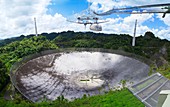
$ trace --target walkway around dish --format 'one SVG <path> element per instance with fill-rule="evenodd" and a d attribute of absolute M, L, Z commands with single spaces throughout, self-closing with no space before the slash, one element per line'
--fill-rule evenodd
<path fill-rule="evenodd" d="M 160 74 L 158 73 L 156 73 L 135 84 L 128 88 L 136 97 L 140 100 L 148 107 L 155 107 L 157 106 L 159 94 L 161 90 L 170 90 L 170 81 L 166 78 Z"/>

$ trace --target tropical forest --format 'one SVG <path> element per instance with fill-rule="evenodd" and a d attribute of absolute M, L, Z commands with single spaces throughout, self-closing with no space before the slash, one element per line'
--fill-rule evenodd
<path fill-rule="evenodd" d="M 132 46 L 132 36 L 128 34 L 110 34 L 87 32 L 80 32 L 66 31 L 68 32 L 54 33 L 56 32 L 38 34 L 38 36 L 33 35 L 23 35 L 16 37 L 0 40 L 0 107 L 145 107 L 145 105 L 138 99 L 128 90 L 126 86 L 119 90 L 112 90 L 108 91 L 103 94 L 91 96 L 85 94 L 82 98 L 78 98 L 72 101 L 67 100 L 64 96 L 59 96 L 55 101 L 49 101 L 45 99 L 41 102 L 37 102 L 35 103 L 30 101 L 20 94 L 16 88 L 12 84 L 10 76 L 10 72 L 12 67 L 15 63 L 21 61 L 25 57 L 29 55 L 41 52 L 47 50 L 53 50 L 71 48 L 98 48 L 114 50 L 123 51 L 134 54 L 153 61 L 153 63 L 148 63 L 150 67 L 150 75 L 155 72 L 158 72 L 166 77 L 170 79 L 170 43 L 168 40 L 159 38 L 151 32 L 149 31 L 142 35 L 136 37 L 136 41 L 135 46 Z"/>

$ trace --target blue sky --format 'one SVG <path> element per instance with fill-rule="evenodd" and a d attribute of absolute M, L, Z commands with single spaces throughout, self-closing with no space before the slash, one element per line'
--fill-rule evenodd
<path fill-rule="evenodd" d="M 67 19 L 76 21 L 76 17 L 77 15 L 81 16 L 82 11 L 88 8 L 88 4 L 90 3 L 90 8 L 94 10 L 99 12 L 103 11 L 107 11 L 113 8 L 127 7 L 136 6 L 141 4 L 145 5 L 152 4 L 165 3 L 169 3 L 168 0 L 160 0 L 162 1 L 154 0 L 150 1 L 146 0 L 109 0 L 22 0 L 22 2 L 19 0 L 14 0 L 9 2 L 8 0 L 0 0 L 0 15 L 1 13 L 0 22 L 0 39 L 8 38 L 23 35 L 21 34 L 27 35 L 35 33 L 34 26 L 34 17 L 36 17 L 37 21 L 38 33 L 48 32 L 46 33 L 55 32 L 59 32 L 71 30 L 71 31 L 80 32 L 89 31 L 89 24 L 85 30 L 83 25 L 67 22 Z M 130 15 L 124 14 L 111 14 L 111 15 L 100 17 L 101 20 L 108 20 L 108 23 L 101 24 L 103 29 L 102 33 L 114 33 L 118 34 L 123 33 L 133 35 L 134 24 L 136 19 L 138 20 L 137 31 L 137 36 L 144 35 L 145 32 L 150 31 L 160 38 L 164 39 L 170 39 L 170 21 L 169 14 L 164 18 L 162 18 L 162 14 L 144 14 L 134 15 L 128 14 Z"/>
<path fill-rule="evenodd" d="M 49 5 L 48 8 L 49 9 L 48 14 L 54 15 L 56 13 L 62 14 L 66 18 L 71 16 L 75 14 L 75 13 L 79 13 L 84 10 L 88 8 L 88 3 L 92 4 L 92 2 L 88 2 L 87 0 L 63 0 L 63 1 L 58 0 L 54 0 L 50 3 L 53 5 Z M 154 14 L 152 19 L 147 20 L 142 23 L 143 26 L 147 26 L 151 29 L 156 29 L 158 28 L 169 27 L 164 23 L 165 22 L 161 20 Z M 118 14 L 111 14 L 113 15 L 103 16 L 102 19 L 113 18 L 117 18 L 119 17 L 124 18 L 129 16 L 131 15 L 126 14 L 122 14 L 116 15 Z M 118 3 L 120 3 L 118 2 L 122 0 L 113 0 Z M 101 7 L 101 4 L 98 4 L 99 8 Z M 119 21 L 121 22 L 124 20 Z M 129 5 L 128 7 L 130 7 Z"/>
<path fill-rule="evenodd" d="M 54 15 L 56 13 L 62 14 L 63 16 L 67 17 L 74 14 L 74 13 L 78 13 L 82 11 L 83 10 L 87 9 L 88 7 L 88 2 L 85 0 L 52 0 L 52 5 L 50 5 L 49 4 L 48 9 L 53 11 L 50 12 L 49 10 L 48 13 Z"/>

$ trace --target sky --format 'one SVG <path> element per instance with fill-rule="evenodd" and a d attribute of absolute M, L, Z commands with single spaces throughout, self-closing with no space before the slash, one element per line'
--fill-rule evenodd
<path fill-rule="evenodd" d="M 163 3 L 170 3 L 168 0 L 150 0 L 148 3 L 148 0 L 0 0 L 0 39 L 10 38 L 18 36 L 23 35 L 35 34 L 34 23 L 34 17 L 36 18 L 38 31 L 39 34 L 45 32 L 49 33 L 53 32 L 57 32 L 68 31 L 68 30 L 78 32 L 83 32 L 90 31 L 88 25 L 86 30 L 83 25 L 69 22 L 66 20 L 71 20 L 76 21 L 76 17 L 81 16 L 83 11 L 87 9 L 89 3 L 91 9 L 98 12 L 104 12 L 114 8 L 126 7 L 143 5 Z M 101 20 L 108 20 L 109 22 L 101 24 L 103 29 L 100 33 L 117 34 L 128 34 L 133 35 L 135 22 L 136 18 L 138 20 L 137 27 L 137 36 L 144 35 L 146 31 L 150 31 L 154 33 L 156 37 L 158 37 L 162 39 L 166 39 L 170 40 L 170 14 L 167 14 L 165 18 L 162 18 L 162 14 L 128 14 L 130 15 L 124 14 L 113 14 L 106 16 L 100 17 Z"/>

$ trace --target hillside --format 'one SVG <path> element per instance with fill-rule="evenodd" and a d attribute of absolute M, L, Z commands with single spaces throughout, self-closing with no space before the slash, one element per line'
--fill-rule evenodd
<path fill-rule="evenodd" d="M 124 34 L 110 34 L 96 33 L 88 32 L 84 33 L 80 32 L 76 32 L 68 31 L 69 32 L 53 33 L 43 33 L 41 34 L 37 37 L 33 35 L 29 35 L 27 36 L 22 35 L 19 37 L 12 38 L 10 39 L 0 40 L 0 79 L 1 77 L 0 84 L 0 90 L 5 90 L 10 87 L 3 88 L 8 84 L 10 84 L 9 79 L 9 72 L 11 67 L 15 62 L 19 61 L 24 57 L 31 54 L 45 50 L 55 49 L 60 48 L 100 48 L 116 50 L 120 50 L 139 55 L 146 58 L 151 59 L 154 63 L 155 65 L 153 66 L 154 70 L 158 70 L 164 75 L 169 78 L 170 78 L 169 66 L 170 56 L 170 42 L 167 40 L 162 40 L 157 37 L 151 32 L 146 32 L 144 36 L 140 36 L 136 38 L 136 46 L 134 47 L 131 46 L 132 41 L 132 37 L 130 35 Z"/>

